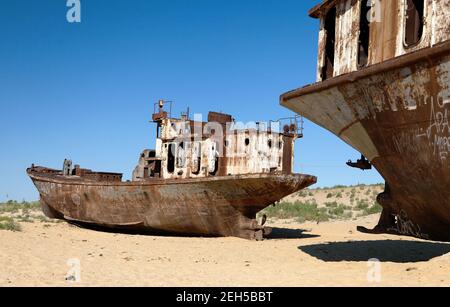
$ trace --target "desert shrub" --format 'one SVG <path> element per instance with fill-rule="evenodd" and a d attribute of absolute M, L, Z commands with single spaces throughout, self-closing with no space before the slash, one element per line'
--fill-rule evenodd
<path fill-rule="evenodd" d="M 332 187 L 332 189 L 344 189 L 348 187 L 344 185 L 334 185 L 336 186 Z"/>
<path fill-rule="evenodd" d="M 22 230 L 20 224 L 16 223 L 12 218 L 8 217 L 0 217 L 0 230 L 5 230 L 10 231 L 17 232 Z"/>
<path fill-rule="evenodd" d="M 368 215 L 377 214 L 382 212 L 382 207 L 376 203 L 373 204 L 373 205 L 364 210 L 364 215 Z"/>
<path fill-rule="evenodd" d="M 26 211 L 25 215 L 26 214 L 31 211 L 35 211 L 40 209 L 40 203 L 38 202 L 26 202 L 24 201 L 20 203 L 16 201 L 9 201 L 5 203 L 0 203 L 0 213 L 17 213 L 21 210 Z"/>
<path fill-rule="evenodd" d="M 355 209 L 360 210 L 365 210 L 369 208 L 369 204 L 368 202 L 364 200 L 359 200 L 361 201 L 357 201 L 357 203 Z"/>
<path fill-rule="evenodd" d="M 334 218 L 340 218 L 338 219 L 346 218 L 350 218 L 352 217 L 351 209 L 351 208 L 342 204 L 340 204 L 336 206 L 336 207 L 328 209 L 328 214 Z"/>
<path fill-rule="evenodd" d="M 333 202 L 326 202 L 324 205 L 328 208 L 334 208 L 338 207 L 338 203 L 335 201 Z"/>
<path fill-rule="evenodd" d="M 303 191 L 298 192 L 298 196 L 302 198 L 306 197 L 308 195 L 306 191 L 302 190 Z"/>
<path fill-rule="evenodd" d="M 319 222 L 326 221 L 329 219 L 325 208 L 318 208 L 317 204 L 313 202 L 296 202 L 294 203 L 282 203 L 274 207 L 270 207 L 264 210 L 264 212 L 269 218 L 290 219 L 294 218 L 301 222 L 308 221 L 315 221 Z"/>

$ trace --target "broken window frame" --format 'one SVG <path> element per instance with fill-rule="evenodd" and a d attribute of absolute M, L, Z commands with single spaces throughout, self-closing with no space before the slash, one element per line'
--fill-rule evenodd
<path fill-rule="evenodd" d="M 424 38 L 425 24 L 425 13 L 427 4 L 427 0 L 404 0 L 404 18 L 405 18 L 403 27 L 404 31 L 404 36 L 403 43 L 406 48 L 412 48 L 420 44 Z M 415 12 L 417 12 L 419 21 L 419 26 L 415 23 L 411 24 L 408 19 L 410 18 L 409 11 L 409 2 L 414 3 Z M 410 42 L 408 40 L 408 33 L 411 31 L 415 31 L 415 35 L 418 38 Z M 422 13 L 417 8 L 417 3 L 422 3 Z M 408 28 L 413 26 L 413 29 Z M 418 26 L 416 30 L 415 28 Z"/>

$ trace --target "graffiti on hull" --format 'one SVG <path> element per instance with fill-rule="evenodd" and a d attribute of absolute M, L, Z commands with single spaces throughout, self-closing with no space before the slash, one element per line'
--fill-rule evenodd
<path fill-rule="evenodd" d="M 446 161 L 449 155 L 450 151 L 450 128 L 448 116 L 448 100 L 443 100 L 438 99 L 437 101 L 432 100 L 431 107 L 430 124 L 426 132 L 430 144 L 433 148 L 433 153 L 438 156 L 442 161 Z"/>
<path fill-rule="evenodd" d="M 411 236 L 422 239 L 429 240 L 429 236 L 427 234 L 423 233 L 422 232 L 420 225 L 417 224 L 412 221 L 404 210 L 401 210 L 399 214 L 395 215 L 396 223 L 394 227 L 387 230 L 395 232 L 399 234 L 407 236 Z"/>
<path fill-rule="evenodd" d="M 427 147 L 432 149 L 432 155 L 438 157 L 438 159 L 444 162 L 450 159 L 450 122 L 448 115 L 449 98 L 445 99 L 436 99 L 432 96 L 430 104 L 430 108 L 429 123 L 427 127 L 423 128 L 416 127 L 408 131 L 404 131 L 394 134 L 392 138 L 394 150 L 399 153 L 405 153 L 416 154 L 424 152 L 427 148 Z M 426 139 L 424 143 L 423 139 Z"/>

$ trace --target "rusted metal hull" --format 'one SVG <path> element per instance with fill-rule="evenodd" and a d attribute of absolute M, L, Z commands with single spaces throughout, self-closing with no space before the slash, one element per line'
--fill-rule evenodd
<path fill-rule="evenodd" d="M 450 124 L 448 116 L 450 107 L 450 42 L 446 43 L 366 68 L 360 71 L 328 80 L 324 82 L 284 94 L 281 98 L 281 104 L 302 115 L 333 133 L 366 156 L 386 180 L 387 190 L 377 198 L 384 209 L 383 220 L 393 216 L 391 224 L 380 221 L 380 230 L 434 240 L 450 241 Z"/>
<path fill-rule="evenodd" d="M 124 229 L 160 233 L 183 235 L 214 236 L 234 236 L 249 239 L 262 239 L 266 229 L 256 221 L 256 214 L 263 209 L 290 194 L 294 193 L 315 183 L 316 177 L 304 175 L 287 175 L 265 174 L 177 180 L 156 180 L 137 182 L 99 182 L 73 177 L 66 177 L 57 172 L 42 168 L 31 168 L 26 171 L 39 191 L 44 211 L 50 218 L 59 218 L 84 224 L 93 225 L 115 229 Z"/>

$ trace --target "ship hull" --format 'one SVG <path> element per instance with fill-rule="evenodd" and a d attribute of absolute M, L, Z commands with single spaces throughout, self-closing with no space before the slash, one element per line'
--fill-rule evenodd
<path fill-rule="evenodd" d="M 120 229 L 162 234 L 206 236 L 233 236 L 248 239 L 262 239 L 266 229 L 256 221 L 256 213 L 286 196 L 316 183 L 316 177 L 304 175 L 274 175 L 269 174 L 174 180 L 153 180 L 138 182 L 101 182 L 89 181 L 74 177 L 66 177 L 43 168 L 34 168 L 27 171 L 39 192 L 44 213 L 51 218 L 58 218 L 85 225 L 115 229 Z"/>
<path fill-rule="evenodd" d="M 448 117 L 450 106 L 450 43 L 447 43 L 411 54 L 346 75 L 281 95 L 281 104 L 332 132 L 367 157 L 386 181 L 386 191 L 379 196 L 378 200 L 385 210 L 377 231 L 396 233 L 434 240 L 450 241 L 450 122 Z M 392 216 L 390 224 L 385 222 Z"/>

